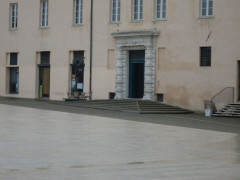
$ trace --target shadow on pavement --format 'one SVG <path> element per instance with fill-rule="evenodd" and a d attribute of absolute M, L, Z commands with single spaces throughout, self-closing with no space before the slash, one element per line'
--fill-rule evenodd
<path fill-rule="evenodd" d="M 14 98 L 10 98 L 0 97 L 0 104 L 33 108 L 45 110 L 58 111 L 79 114 L 98 116 L 105 117 L 114 118 L 132 121 L 141 122 L 160 124 L 175 126 L 192 128 L 224 132 L 235 133 L 240 134 L 240 119 L 238 118 L 209 117 L 205 117 L 204 114 L 199 113 L 187 114 L 144 114 L 129 113 L 116 111 L 102 110 L 86 108 L 65 105 L 62 101 L 56 101 L 42 100 L 32 99 Z M 239 143 L 239 138 L 236 142 Z"/>

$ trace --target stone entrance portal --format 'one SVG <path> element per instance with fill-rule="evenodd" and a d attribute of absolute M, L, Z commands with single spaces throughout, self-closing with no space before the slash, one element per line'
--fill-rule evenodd
<path fill-rule="evenodd" d="M 156 53 L 156 37 L 161 33 L 156 30 L 150 30 L 148 31 L 144 31 L 122 32 L 112 33 L 112 36 L 117 40 L 116 47 L 116 94 L 115 99 L 125 99 L 129 97 L 129 51 L 138 50 L 145 50 L 144 76 L 144 93 L 143 100 L 154 100 L 155 96 L 155 75 Z"/>

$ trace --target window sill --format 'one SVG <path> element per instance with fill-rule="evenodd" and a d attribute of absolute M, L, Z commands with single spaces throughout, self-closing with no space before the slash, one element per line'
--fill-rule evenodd
<path fill-rule="evenodd" d="M 11 31 L 15 31 L 19 29 L 17 28 L 10 28 L 7 30 Z"/>
<path fill-rule="evenodd" d="M 157 19 L 157 18 L 152 21 L 155 22 L 167 21 L 167 19 L 166 18 L 162 19 Z"/>
<path fill-rule="evenodd" d="M 49 29 L 49 26 L 45 26 L 47 27 L 39 27 L 39 29 Z"/>
<path fill-rule="evenodd" d="M 211 19 L 215 17 L 213 16 L 202 16 L 198 17 L 198 19 Z"/>
<path fill-rule="evenodd" d="M 130 23 L 142 23 L 144 21 L 142 20 L 134 20 L 130 21 Z"/>
<path fill-rule="evenodd" d="M 198 67 L 203 68 L 211 68 L 211 64 L 210 66 L 201 66 L 201 65 Z"/>
<path fill-rule="evenodd" d="M 14 68 L 19 67 L 19 65 L 6 65 L 7 68 Z"/>
<path fill-rule="evenodd" d="M 19 95 L 19 93 L 15 93 L 9 92 L 8 95 L 14 95 L 12 96 L 16 95 Z"/>
<path fill-rule="evenodd" d="M 111 22 L 113 21 L 109 22 L 109 24 L 121 24 L 120 20 L 119 22 Z"/>
<path fill-rule="evenodd" d="M 83 26 L 83 24 L 73 24 L 72 27 L 79 27 Z"/>

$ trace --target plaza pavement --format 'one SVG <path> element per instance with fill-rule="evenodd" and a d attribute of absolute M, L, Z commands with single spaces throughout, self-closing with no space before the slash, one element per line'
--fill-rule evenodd
<path fill-rule="evenodd" d="M 206 118 L 203 114 L 173 115 L 146 115 L 70 107 L 51 103 L 47 101 L 39 101 L 33 100 L 0 98 L 0 179 L 33 180 L 89 179 L 104 180 L 140 179 L 193 180 L 240 180 L 240 119 L 228 118 Z"/>

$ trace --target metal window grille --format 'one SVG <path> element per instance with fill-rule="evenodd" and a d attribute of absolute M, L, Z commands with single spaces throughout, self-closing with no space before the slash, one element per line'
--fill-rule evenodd
<path fill-rule="evenodd" d="M 157 98 L 157 101 L 160 102 L 164 102 L 164 95 L 162 94 L 156 94 Z"/>
<path fill-rule="evenodd" d="M 201 58 L 200 61 L 200 65 L 203 66 L 211 66 L 211 47 L 201 47 L 200 49 L 201 53 L 200 58 Z"/>
<path fill-rule="evenodd" d="M 130 51 L 129 54 L 129 59 L 132 60 L 144 60 L 145 58 L 145 50 L 133 50 L 135 51 Z"/>
<path fill-rule="evenodd" d="M 18 25 L 18 4 L 16 3 L 12 4 L 10 6 L 11 13 L 10 20 L 10 28 L 12 29 L 16 29 Z"/>

